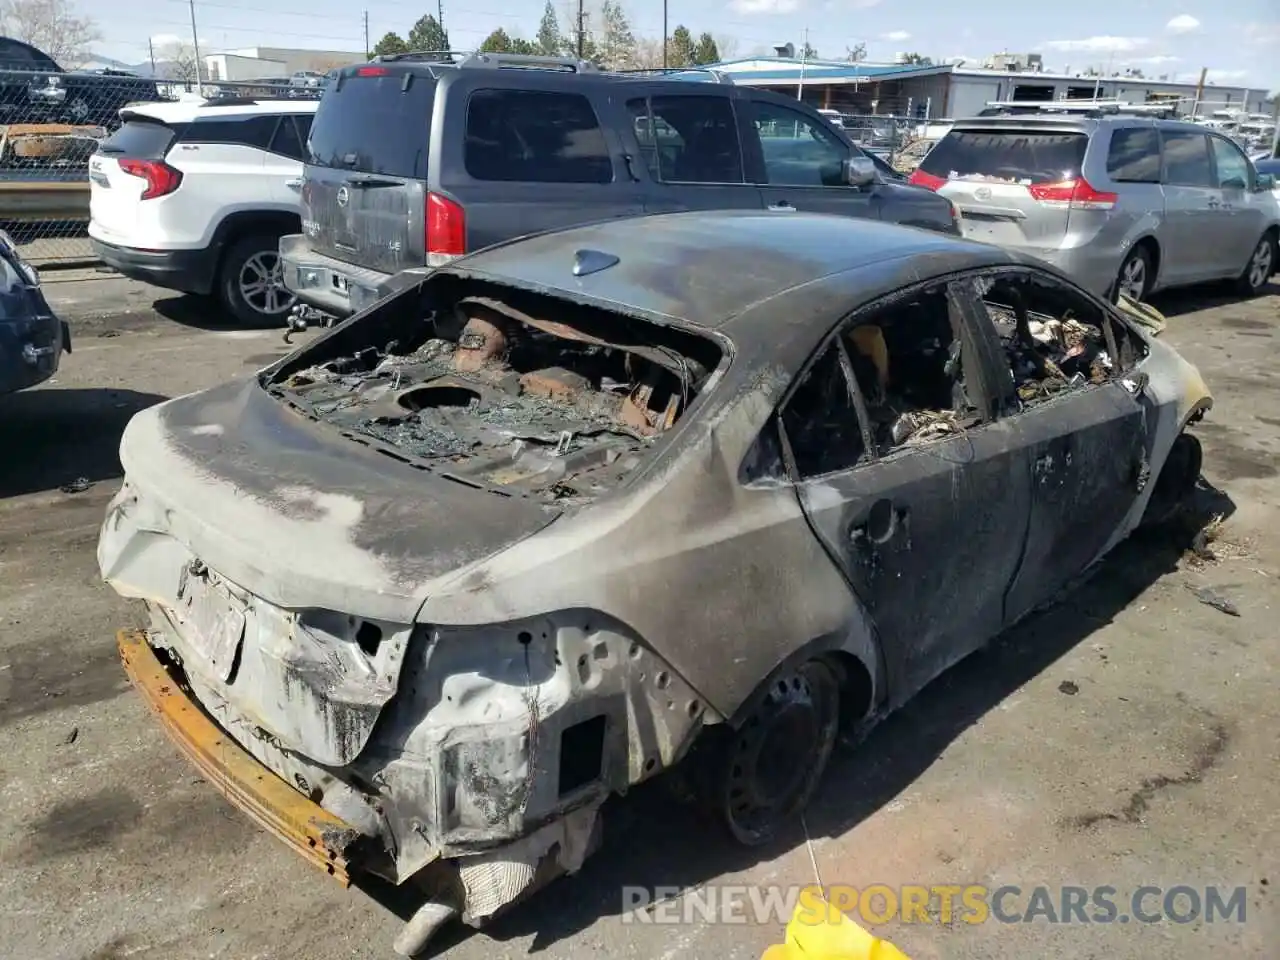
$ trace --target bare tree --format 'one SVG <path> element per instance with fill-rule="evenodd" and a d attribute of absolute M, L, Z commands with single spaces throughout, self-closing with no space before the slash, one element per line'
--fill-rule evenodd
<path fill-rule="evenodd" d="M 163 79 L 191 83 L 201 79 L 205 71 L 200 70 L 194 48 L 190 45 L 179 42 L 156 48 L 155 53 L 158 60 L 165 64 L 160 71 L 164 74 Z"/>
<path fill-rule="evenodd" d="M 715 45 L 722 62 L 732 60 L 735 56 L 739 48 L 739 44 L 737 38 L 729 34 L 719 33 L 714 33 L 713 36 Z"/>
<path fill-rule="evenodd" d="M 89 46 L 102 38 L 94 19 L 78 16 L 74 0 L 0 0 L 0 35 L 10 36 L 35 46 L 66 68 L 77 68 L 89 58 Z"/>
<path fill-rule="evenodd" d="M 660 38 L 641 37 L 636 40 L 634 52 L 634 64 L 637 69 L 658 69 L 663 66 L 662 43 Z"/>

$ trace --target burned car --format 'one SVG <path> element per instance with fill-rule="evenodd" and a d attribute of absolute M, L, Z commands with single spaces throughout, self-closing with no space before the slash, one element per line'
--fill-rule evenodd
<path fill-rule="evenodd" d="M 52 377 L 58 369 L 62 353 L 71 351 L 70 327 L 54 314 L 42 292 L 36 270 L 22 259 L 9 235 L 0 229 L 0 395 L 34 386 Z"/>
<path fill-rule="evenodd" d="M 421 887 L 424 904 L 396 945 L 413 956 L 442 922 L 458 917 L 477 925 L 557 875 L 577 870 L 596 842 L 604 798 L 676 766 L 739 842 L 761 843 L 812 797 L 842 724 L 860 732 L 954 663 L 1056 594 L 1138 525 L 1172 510 L 1199 476 L 1199 446 L 1187 429 L 1212 403 L 1197 371 L 1143 327 L 1041 263 L 994 247 L 897 226 L 834 216 L 724 211 L 624 219 L 523 238 L 398 281 L 400 289 L 253 377 L 170 401 L 135 416 L 120 445 L 127 480 L 109 508 L 97 552 L 103 576 L 123 596 L 144 599 L 151 623 L 118 639 L 127 672 L 184 751 L 243 809 L 339 881 L 362 872 Z"/>

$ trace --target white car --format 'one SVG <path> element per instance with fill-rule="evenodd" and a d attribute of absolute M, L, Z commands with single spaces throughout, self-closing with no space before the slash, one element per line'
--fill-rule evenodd
<path fill-rule="evenodd" d="M 127 276 L 162 287 L 217 299 L 234 318 L 244 324 L 280 323 L 296 301 L 282 282 L 278 250 L 279 237 L 300 232 L 299 205 L 305 147 L 317 102 L 301 100 L 241 100 L 228 102 L 147 104 L 121 110 L 121 127 L 103 142 L 90 161 L 90 239 L 101 261 Z"/>

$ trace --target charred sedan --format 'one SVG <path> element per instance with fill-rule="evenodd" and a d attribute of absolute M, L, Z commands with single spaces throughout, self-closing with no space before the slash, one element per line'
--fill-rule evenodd
<path fill-rule="evenodd" d="M 603 800 L 685 759 L 696 789 L 740 842 L 763 842 L 813 795 L 841 723 L 863 730 L 946 668 L 1051 597 L 1144 520 L 1166 515 L 1199 476 L 1199 446 L 1185 428 L 1212 403 L 1197 371 L 1138 324 L 1036 260 L 939 234 L 836 216 L 726 212 L 665 215 L 584 226 L 495 246 L 424 275 L 253 378 L 174 400 L 136 415 L 121 441 L 127 481 L 109 508 L 97 555 L 106 580 L 150 609 L 149 630 L 119 635 L 127 671 L 181 747 L 241 808 L 340 881 L 360 871 L 423 887 L 426 902 L 396 946 L 411 955 L 450 917 L 478 924 L 556 875 L 576 870 L 593 848 Z"/>

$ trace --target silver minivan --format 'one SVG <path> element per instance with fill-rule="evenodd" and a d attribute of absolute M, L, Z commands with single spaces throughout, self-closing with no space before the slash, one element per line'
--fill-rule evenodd
<path fill-rule="evenodd" d="M 1131 116 L 1080 117 L 1045 114 L 988 117 L 957 121 L 914 172 L 910 182 L 936 190 L 958 206 L 964 236 L 1029 253 L 1055 265 L 1098 294 L 1113 297 L 1118 291 L 1138 300 L 1161 288 L 1234 278 L 1245 295 L 1257 294 L 1276 270 L 1280 215 L 1271 177 L 1260 175 L 1234 141 L 1196 124 Z"/>

